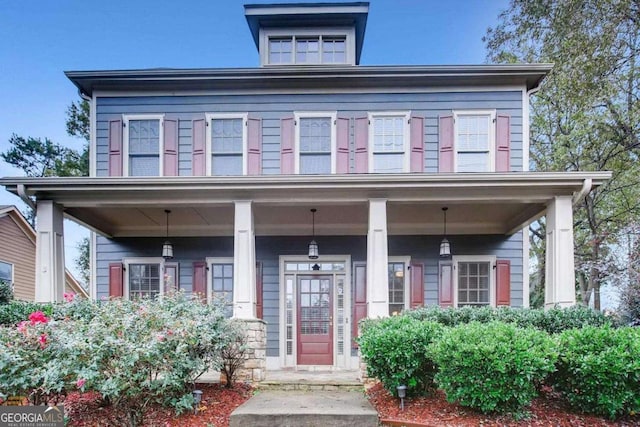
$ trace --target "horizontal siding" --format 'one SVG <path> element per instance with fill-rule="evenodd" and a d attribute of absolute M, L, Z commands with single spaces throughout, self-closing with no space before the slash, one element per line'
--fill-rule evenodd
<path fill-rule="evenodd" d="M 256 258 L 263 264 L 263 291 L 264 319 L 267 323 L 267 355 L 275 357 L 279 354 L 279 319 L 280 307 L 279 283 L 280 277 L 279 256 L 306 254 L 309 236 L 295 237 L 258 237 L 256 239 Z M 522 232 L 509 237 L 499 235 L 449 236 L 453 252 L 457 255 L 494 255 L 499 259 L 511 260 L 511 297 L 513 306 L 522 306 Z M 414 262 L 424 263 L 425 287 L 425 303 L 431 305 L 438 304 L 438 253 L 441 236 L 388 236 L 389 256 L 410 256 Z M 109 239 L 97 237 L 97 298 L 108 296 L 108 265 L 112 262 L 120 262 L 127 257 L 158 257 L 164 238 L 145 238 Z M 172 261 L 180 263 L 180 287 L 190 293 L 192 278 L 192 263 L 210 257 L 233 257 L 233 239 L 229 237 L 219 238 L 172 238 L 176 258 Z M 366 260 L 366 236 L 315 236 L 322 254 L 350 255 L 353 262 Z"/>
<path fill-rule="evenodd" d="M 14 221 L 10 216 L 7 215 L 0 218 L 0 253 L 0 261 L 2 261 L 13 264 L 14 296 L 17 299 L 31 301 L 35 300 L 35 244 L 26 236 L 24 232 Z"/>
<path fill-rule="evenodd" d="M 494 109 L 500 114 L 509 114 L 511 118 L 511 170 L 518 171 L 522 169 L 522 93 L 518 91 L 489 91 L 483 92 L 399 93 L 375 94 L 311 94 L 289 95 L 223 95 L 181 96 L 119 97 L 98 98 L 96 130 L 97 176 L 108 175 L 108 122 L 125 114 L 163 114 L 179 120 L 179 175 L 191 175 L 191 120 L 204 117 L 204 113 L 248 113 L 263 119 L 263 131 L 262 164 L 263 174 L 278 174 L 280 170 L 280 120 L 296 112 L 309 111 L 336 111 L 342 117 L 358 117 L 374 111 L 410 111 L 425 118 L 425 172 L 437 172 L 438 144 L 438 117 L 454 110 L 469 109 Z M 353 126 L 351 131 L 351 163 L 353 168 Z"/>

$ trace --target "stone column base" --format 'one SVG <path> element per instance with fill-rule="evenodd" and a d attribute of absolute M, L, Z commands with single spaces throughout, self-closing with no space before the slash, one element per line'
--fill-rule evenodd
<path fill-rule="evenodd" d="M 245 356 L 245 361 L 243 367 L 238 370 L 237 375 L 237 380 L 242 381 L 256 383 L 264 380 L 266 373 L 266 322 L 260 319 L 237 319 L 245 324 L 246 328 L 247 346 L 247 350 Z"/>

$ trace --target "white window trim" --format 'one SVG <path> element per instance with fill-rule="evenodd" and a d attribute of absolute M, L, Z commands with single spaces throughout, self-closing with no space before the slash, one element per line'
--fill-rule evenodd
<path fill-rule="evenodd" d="M 123 118 L 124 129 L 123 134 L 123 145 L 122 149 L 123 153 L 123 176 L 129 176 L 129 122 L 133 120 L 159 120 L 159 176 L 164 176 L 164 114 L 140 114 L 138 115 L 124 115 Z"/>
<path fill-rule="evenodd" d="M 496 307 L 496 263 L 497 259 L 495 255 L 457 255 L 452 257 L 452 261 L 454 270 L 453 278 L 454 286 L 453 295 L 454 293 L 454 307 L 458 307 L 458 262 L 489 262 L 489 306 Z"/>
<path fill-rule="evenodd" d="M 403 163 L 403 172 L 410 172 L 410 123 L 409 123 L 411 111 L 384 111 L 378 112 L 368 113 L 369 128 L 368 137 L 368 157 L 369 173 L 378 173 L 374 171 L 374 119 L 384 117 L 403 117 L 404 154 Z"/>
<path fill-rule="evenodd" d="M 247 175 L 248 171 L 248 158 L 247 154 L 248 148 L 248 113 L 205 113 L 206 123 L 206 146 L 205 150 L 206 162 L 206 176 L 213 176 L 212 169 L 212 128 L 211 121 L 217 119 L 242 119 L 242 175 Z"/>
<path fill-rule="evenodd" d="M 485 115 L 489 116 L 488 136 L 489 154 L 489 163 L 488 172 L 495 172 L 495 157 L 496 135 L 496 110 L 453 110 L 454 122 L 454 160 L 453 158 L 454 166 L 454 171 L 458 173 L 458 166 L 457 162 L 458 152 L 458 120 L 459 116 L 472 115 Z"/>
<path fill-rule="evenodd" d="M 336 130 L 337 116 L 337 112 L 314 112 L 294 112 L 295 130 L 294 159 L 294 174 L 300 174 L 300 119 L 309 118 L 324 118 L 329 117 L 331 122 L 331 161 L 330 159 L 331 168 L 330 173 L 335 175 L 336 171 L 337 155 L 336 157 L 337 143 L 337 134 Z"/>
<path fill-rule="evenodd" d="M 129 266 L 132 264 L 160 264 L 159 272 L 160 276 L 159 291 L 159 295 L 164 295 L 164 268 L 165 262 L 164 258 L 160 257 L 133 257 L 131 258 L 123 258 L 123 264 L 125 271 L 124 278 L 124 296 L 126 300 L 130 299 L 130 295 L 129 274 L 130 270 Z"/>
<path fill-rule="evenodd" d="M 10 262 L 6 261 L 0 259 L 0 262 L 11 266 L 11 276 L 10 283 L 12 286 L 15 282 L 15 264 Z M 0 280 L 3 280 L 1 277 Z"/>
<path fill-rule="evenodd" d="M 297 65 L 304 66 L 308 65 L 312 66 L 317 65 L 334 66 L 355 65 L 355 29 L 351 27 L 332 27 L 312 29 L 311 28 L 292 28 L 281 29 L 273 28 L 261 28 L 259 45 L 260 57 L 262 66 L 270 66 Z M 320 62 L 314 63 L 305 62 L 303 63 L 296 63 L 296 37 L 304 38 L 313 37 L 319 37 L 320 46 L 319 53 Z M 345 63 L 322 63 L 322 38 L 327 37 L 332 38 L 341 37 L 345 37 Z M 292 61 L 287 63 L 277 63 L 271 64 L 269 61 L 269 42 L 270 38 L 282 38 L 285 37 L 291 37 L 292 45 Z"/>
<path fill-rule="evenodd" d="M 207 300 L 208 304 L 211 304 L 213 300 L 213 282 L 212 273 L 214 264 L 233 264 L 233 275 L 235 276 L 236 272 L 235 270 L 234 257 L 207 257 L 205 260 L 207 268 Z"/>
<path fill-rule="evenodd" d="M 405 310 L 410 308 L 410 274 L 411 256 L 388 256 L 388 264 L 394 263 L 398 263 L 402 262 L 405 266 L 404 271 L 404 308 Z M 388 301 L 387 306 L 389 306 L 392 302 Z"/>

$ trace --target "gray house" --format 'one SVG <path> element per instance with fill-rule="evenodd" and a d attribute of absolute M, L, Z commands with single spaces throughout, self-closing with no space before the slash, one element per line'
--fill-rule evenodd
<path fill-rule="evenodd" d="M 527 224 L 545 214 L 547 227 L 546 305 L 575 303 L 572 216 L 572 205 L 610 175 L 604 172 L 546 173 L 529 172 L 529 100 L 552 67 L 548 64 L 453 66 L 360 66 L 369 3 L 247 5 L 244 12 L 260 58 L 260 67 L 237 69 L 173 69 L 77 71 L 65 73 L 91 105 L 91 176 L 87 178 L 5 178 L 0 181 L 11 192 L 36 200 L 38 219 L 38 299 L 60 300 L 63 286 L 63 214 L 92 229 L 93 298 L 159 295 L 177 287 L 201 295 L 204 300 L 225 299 L 229 315 L 266 327 L 266 369 L 305 367 L 357 368 L 357 321 L 364 317 L 387 316 L 415 306 L 529 306 Z"/>

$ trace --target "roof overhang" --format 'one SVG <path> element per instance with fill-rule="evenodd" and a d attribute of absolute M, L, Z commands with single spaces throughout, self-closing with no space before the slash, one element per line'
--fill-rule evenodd
<path fill-rule="evenodd" d="M 164 91 L 172 93 L 183 91 L 235 91 L 239 93 L 261 90 L 279 91 L 286 93 L 308 89 L 329 90 L 360 90 L 370 88 L 380 90 L 399 87 L 421 89 L 444 87 L 474 88 L 485 86 L 497 87 L 506 86 L 520 86 L 529 90 L 538 86 L 552 68 L 552 64 L 505 64 L 507 65 L 405 66 L 307 66 L 221 69 L 163 69 L 84 71 L 66 71 L 66 75 L 83 94 L 90 96 L 96 91 L 120 91 L 153 92 Z"/>
<path fill-rule="evenodd" d="M 165 231 L 165 209 L 171 209 L 172 231 L 180 236 L 233 235 L 234 201 L 249 200 L 253 201 L 256 235 L 303 235 L 308 233 L 310 207 L 319 208 L 318 234 L 366 234 L 368 217 L 368 200 L 373 199 L 387 199 L 389 234 L 437 234 L 441 232 L 442 206 L 449 206 L 448 231 L 452 234 L 512 234 L 545 213 L 548 203 L 556 197 L 584 195 L 585 188 L 596 187 L 611 177 L 611 172 L 568 172 L 563 173 L 411 174 L 386 175 L 362 174 L 356 175 L 205 177 L 108 178 L 1 178 L 0 184 L 16 195 L 22 185 L 26 194 L 38 200 L 52 200 L 64 206 L 66 216 L 106 236 L 163 236 Z"/>
<path fill-rule="evenodd" d="M 267 4 L 249 4 L 244 6 L 246 19 L 256 46 L 259 48 L 259 28 L 276 27 L 280 28 L 287 27 L 312 27 L 345 26 L 354 27 L 356 40 L 356 63 L 359 63 L 363 44 L 369 8 L 369 2 L 352 2 L 348 3 L 289 3 Z"/>

